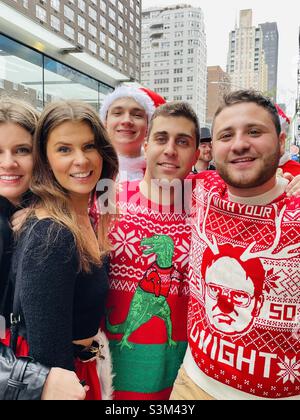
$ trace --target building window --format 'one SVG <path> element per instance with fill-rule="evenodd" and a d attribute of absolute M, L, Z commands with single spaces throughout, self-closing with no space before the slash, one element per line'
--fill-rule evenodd
<path fill-rule="evenodd" d="M 68 37 L 72 39 L 74 39 L 74 34 L 75 36 L 74 30 L 73 28 L 66 24 L 64 26 L 64 34 Z"/>
<path fill-rule="evenodd" d="M 88 46 L 89 50 L 93 52 L 95 54 L 97 54 L 97 44 L 91 40 L 88 41 Z"/>
<path fill-rule="evenodd" d="M 82 33 L 78 32 L 78 43 L 83 46 L 86 46 L 86 38 Z"/>
<path fill-rule="evenodd" d="M 104 28 L 106 28 L 106 18 L 102 16 L 100 16 L 100 25 Z"/>
<path fill-rule="evenodd" d="M 95 21 L 97 21 L 97 14 L 96 10 L 89 6 L 89 16 Z"/>
<path fill-rule="evenodd" d="M 78 0 L 78 8 L 83 12 L 87 11 L 86 10 L 86 4 L 84 0 Z"/>
<path fill-rule="evenodd" d="M 57 11 L 59 12 L 60 10 L 60 0 L 51 0 L 51 7 Z"/>
<path fill-rule="evenodd" d="M 109 6 L 109 16 L 114 22 L 116 19 L 116 14 L 113 10 L 113 8 L 112 10 Z"/>
<path fill-rule="evenodd" d="M 65 17 L 73 22 L 74 22 L 74 11 L 67 6 L 64 6 L 64 13 Z"/>
<path fill-rule="evenodd" d="M 51 23 L 51 28 L 52 26 L 55 30 L 60 31 L 60 20 L 55 16 L 51 15 L 51 19 L 50 17 Z"/>
<path fill-rule="evenodd" d="M 17 97 L 31 103 L 37 110 L 41 111 L 46 104 L 57 100 L 62 100 L 75 99 L 84 101 L 91 104 L 98 111 L 105 95 L 112 91 L 112 88 L 80 72 L 27 47 L 16 42 L 0 34 L 0 50 L 4 53 L 1 57 L 1 68 L 6 70 L 5 75 L 0 75 L 0 87 L 4 88 L 7 94 L 13 94 Z M 20 83 L 20 74 L 22 74 L 22 82 Z"/>
<path fill-rule="evenodd" d="M 78 15 L 78 26 L 83 29 L 85 30 L 86 28 L 86 21 L 82 16 Z"/>
<path fill-rule="evenodd" d="M 108 55 L 108 59 L 109 63 L 111 63 L 113 65 L 117 64 L 116 63 L 116 58 L 113 54 L 109 53 Z"/>
<path fill-rule="evenodd" d="M 40 20 L 44 22 L 48 21 L 47 20 L 47 15 L 46 10 L 41 7 L 38 4 L 36 7 L 36 17 Z"/>
<path fill-rule="evenodd" d="M 110 23 L 109 24 L 109 28 L 108 28 L 110 33 L 113 35 L 117 34 L 116 33 L 116 29 L 115 26 Z"/>
<path fill-rule="evenodd" d="M 92 36 L 96 37 L 97 35 L 97 28 L 93 25 L 90 23 L 89 22 L 88 29 L 89 32 Z"/>
<path fill-rule="evenodd" d="M 108 43 L 109 48 L 113 49 L 114 51 L 116 48 L 116 43 L 113 39 L 112 40 L 109 36 Z"/>

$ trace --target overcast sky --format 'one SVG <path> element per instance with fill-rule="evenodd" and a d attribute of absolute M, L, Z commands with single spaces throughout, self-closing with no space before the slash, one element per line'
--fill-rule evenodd
<path fill-rule="evenodd" d="M 208 65 L 219 65 L 226 71 L 227 54 L 228 48 L 229 32 L 234 29 L 235 23 L 238 19 L 239 15 L 239 10 L 249 8 L 253 9 L 253 23 L 256 27 L 259 23 L 272 22 L 277 22 L 279 33 L 279 60 L 278 83 L 278 102 L 286 103 L 290 115 L 294 112 L 294 106 L 297 90 L 297 65 L 299 57 L 298 52 L 298 37 L 300 22 L 300 0 L 186 0 L 142 0 L 142 5 L 143 9 L 151 7 L 159 6 L 163 7 L 176 4 L 189 4 L 195 7 L 201 7 L 204 13 L 207 40 L 208 54 Z"/>

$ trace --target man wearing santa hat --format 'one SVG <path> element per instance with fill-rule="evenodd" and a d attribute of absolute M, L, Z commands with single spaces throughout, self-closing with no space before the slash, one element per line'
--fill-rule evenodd
<path fill-rule="evenodd" d="M 118 153 L 119 161 L 119 182 L 141 180 L 144 175 L 146 164 L 142 151 L 142 146 L 146 137 L 148 124 L 156 108 L 167 101 L 159 95 L 147 88 L 132 86 L 128 86 L 122 85 L 110 94 L 105 97 L 100 110 L 100 116 L 107 130 L 113 145 Z"/>

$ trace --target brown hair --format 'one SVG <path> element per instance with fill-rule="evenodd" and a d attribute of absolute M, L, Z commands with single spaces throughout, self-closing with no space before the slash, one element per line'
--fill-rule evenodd
<path fill-rule="evenodd" d="M 103 160 L 103 167 L 100 179 L 114 179 L 118 172 L 118 160 L 116 152 L 111 144 L 106 131 L 94 109 L 86 103 L 77 101 L 63 101 L 49 104 L 42 113 L 34 136 L 33 155 L 34 163 L 31 189 L 36 198 L 34 208 L 44 208 L 52 219 L 65 226 L 71 231 L 75 239 L 80 259 L 80 267 L 89 272 L 91 263 L 99 263 L 91 254 L 76 220 L 76 216 L 71 208 L 68 192 L 57 182 L 49 166 L 47 156 L 47 142 L 50 134 L 53 130 L 64 122 L 73 121 L 81 121 L 87 123 L 91 128 L 94 134 L 96 148 Z M 109 225 L 111 221 L 111 216 L 107 214 L 101 216 L 98 228 L 98 238 L 101 255 L 102 256 L 110 250 L 110 245 L 107 233 Z"/>
<path fill-rule="evenodd" d="M 173 102 L 169 102 L 158 107 L 155 111 L 151 119 L 149 126 L 147 139 L 149 139 L 150 134 L 153 126 L 153 122 L 156 118 L 161 116 L 164 117 L 183 117 L 194 123 L 195 128 L 196 144 L 196 148 L 200 147 L 199 146 L 200 140 L 200 127 L 199 123 L 198 118 L 192 107 L 186 102 L 175 101 Z"/>
<path fill-rule="evenodd" d="M 0 98 L 0 124 L 5 123 L 9 123 L 18 124 L 32 135 L 34 134 L 38 121 L 39 114 L 31 105 L 21 100 L 15 98 L 5 97 Z"/>
<path fill-rule="evenodd" d="M 221 104 L 215 113 L 212 125 L 212 133 L 216 117 L 226 108 L 237 104 L 248 103 L 253 103 L 265 109 L 270 115 L 274 123 L 278 137 L 281 132 L 281 126 L 279 117 L 278 112 L 274 104 L 271 99 L 263 95 L 259 92 L 254 90 L 240 90 L 224 95 L 223 100 Z"/>

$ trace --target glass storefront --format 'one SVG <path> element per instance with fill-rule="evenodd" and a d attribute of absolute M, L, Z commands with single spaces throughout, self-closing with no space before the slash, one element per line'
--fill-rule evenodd
<path fill-rule="evenodd" d="M 76 99 L 90 103 L 98 111 L 104 96 L 113 90 L 113 88 L 80 72 L 23 45 L 1 34 L 0 35 L 0 96 L 5 95 L 18 97 L 29 102 L 39 110 L 43 108 L 45 104 L 53 101 L 60 100 Z"/>

